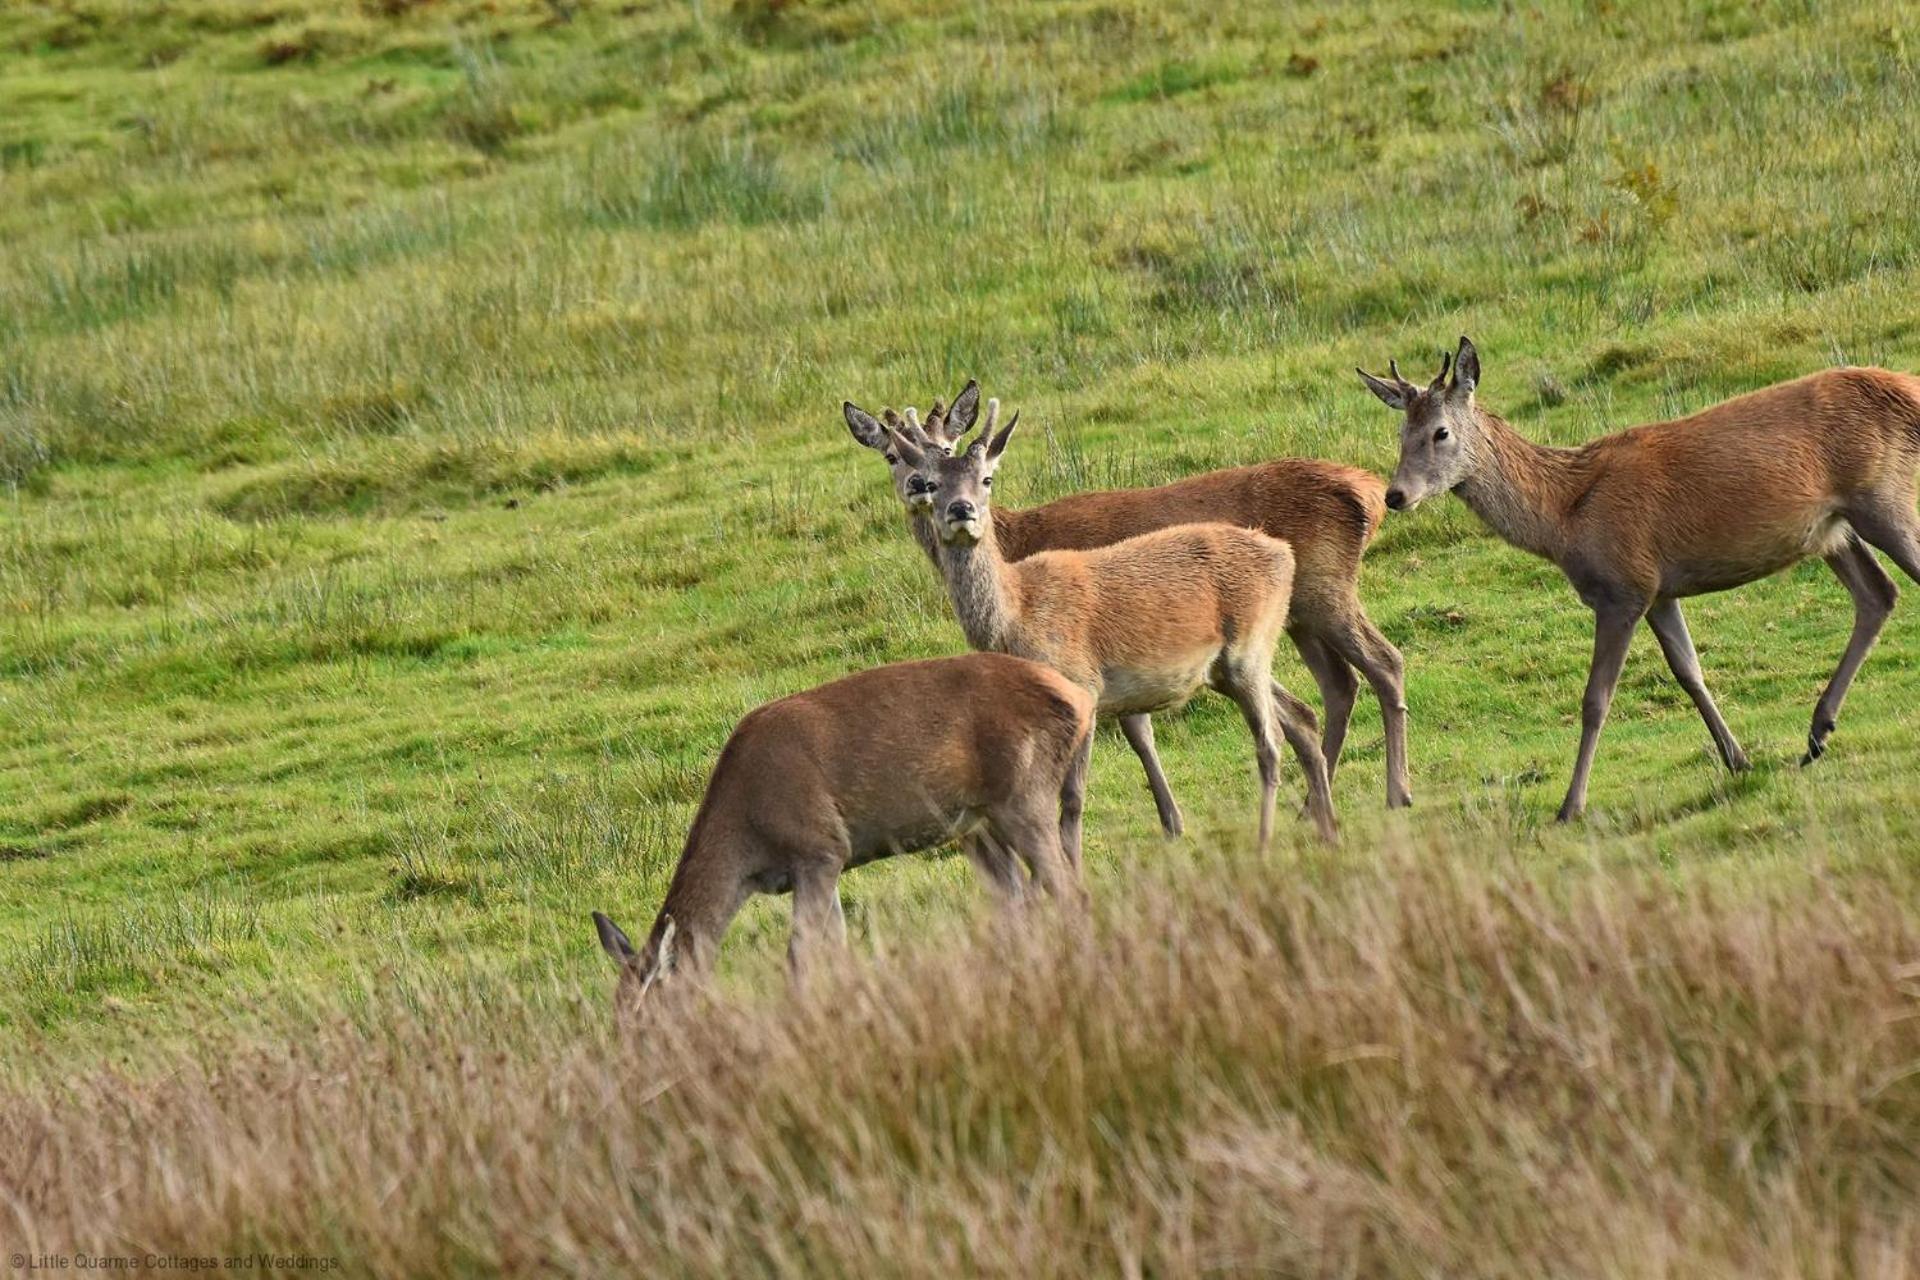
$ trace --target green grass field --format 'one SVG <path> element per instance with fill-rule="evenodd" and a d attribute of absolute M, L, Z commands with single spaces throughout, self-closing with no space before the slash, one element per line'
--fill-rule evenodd
<path fill-rule="evenodd" d="M 847 438 L 838 403 L 925 405 L 974 376 L 1024 417 L 995 493 L 1014 505 L 1295 453 L 1391 469 L 1397 424 L 1352 376 L 1393 356 L 1421 377 L 1462 331 L 1480 345 L 1483 401 L 1533 437 L 1567 444 L 1840 362 L 1920 370 L 1920 29 L 1909 5 L 1799 0 L 1237 7 L 1138 0 L 1001 3 L 365 0 L 60 0 L 0 13 L 0 1075 L 28 1092 L 113 1063 L 133 1073 L 438 981 L 599 1002 L 612 986 L 587 910 L 645 927 L 721 741 L 748 707 L 851 670 L 963 644 L 875 459 Z M 1920 828 L 1920 593 L 1895 613 L 1819 766 L 1796 768 L 1811 711 L 1852 622 L 1845 591 L 1819 562 L 1689 609 L 1709 684 L 1758 768 L 1730 780 L 1648 634 L 1635 641 L 1580 826 L 1551 824 L 1572 763 L 1592 619 L 1552 567 L 1505 547 L 1448 499 L 1385 522 L 1362 586 L 1372 616 L 1407 657 L 1415 809 L 1384 814 L 1380 719 L 1364 694 L 1334 791 L 1347 838 L 1331 858 L 1286 823 L 1274 865 L 1316 882 L 1419 850 L 1567 893 L 1598 877 L 1789 903 L 1832 879 L 1914 901 Z M 1255 773 L 1238 711 L 1207 695 L 1159 729 L 1191 838 L 1163 847 L 1137 764 L 1110 730 L 1097 745 L 1087 833 L 1095 898 L 1251 853 Z M 981 900 L 962 859 L 923 857 L 864 868 L 843 886 L 859 954 L 889 958 L 968 926 Z M 722 965 L 728 990 L 749 1002 L 779 991 L 788 907 L 763 900 L 736 925 Z M 1308 698 L 1313 684 L 1290 651 L 1279 677 Z"/>

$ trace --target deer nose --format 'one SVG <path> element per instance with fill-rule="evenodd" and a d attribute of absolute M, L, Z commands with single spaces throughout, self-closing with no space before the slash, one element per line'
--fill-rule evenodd
<path fill-rule="evenodd" d="M 972 502 L 964 500 L 957 500 L 949 504 L 947 511 L 948 518 L 955 521 L 969 521 L 974 519 L 977 514 L 976 507 Z"/>
<path fill-rule="evenodd" d="M 1396 487 L 1388 490 L 1385 496 L 1386 503 L 1389 508 L 1397 511 L 1405 509 L 1406 501 L 1404 492 Z"/>

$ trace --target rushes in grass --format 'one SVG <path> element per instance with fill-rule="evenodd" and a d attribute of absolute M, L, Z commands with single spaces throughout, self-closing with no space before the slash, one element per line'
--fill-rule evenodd
<path fill-rule="evenodd" d="M 717 220 L 745 226 L 801 220 L 819 213 L 824 203 L 819 189 L 798 186 L 788 180 L 764 149 L 745 136 L 714 140 L 676 130 L 650 149 L 625 144 L 605 146 L 591 153 L 579 170 L 569 174 L 568 203 L 580 218 L 592 224 L 688 230 Z"/>
<path fill-rule="evenodd" d="M 168 971 L 188 966 L 217 966 L 232 947 L 261 937 L 260 907 L 252 898 L 209 895 L 189 898 L 170 907 L 114 914 L 63 915 L 23 949 L 8 969 L 11 992 L 70 994 L 143 977 L 162 979 Z"/>

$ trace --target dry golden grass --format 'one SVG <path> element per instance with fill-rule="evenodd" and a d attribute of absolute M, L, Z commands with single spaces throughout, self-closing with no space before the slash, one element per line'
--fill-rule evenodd
<path fill-rule="evenodd" d="M 700 996 L 624 1043 L 603 1005 L 562 980 L 491 989 L 396 971 L 351 1015 L 281 1017 L 256 1048 L 207 1048 L 177 1070 L 16 1085 L 0 1095 L 0 1236 L 28 1250 L 321 1253 L 368 1274 L 536 1273 L 1014 1275 L 1262 1273 L 1291 1275 L 1902 1276 L 1920 1274 L 1920 928 L 1910 878 L 1858 866 L 1750 891 L 1595 869 L 1492 867 L 1460 851 L 1426 850 L 1373 864 L 1253 865 L 1204 858 L 1106 895 L 1084 926 L 1044 918 L 1025 930 L 993 923 L 830 976 L 800 999 L 752 1009 Z"/>

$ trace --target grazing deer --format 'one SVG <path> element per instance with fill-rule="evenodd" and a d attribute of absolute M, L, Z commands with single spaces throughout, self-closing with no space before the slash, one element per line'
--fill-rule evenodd
<path fill-rule="evenodd" d="M 1371 622 L 1358 596 L 1361 559 L 1384 514 L 1382 481 L 1365 470 L 1307 459 L 1282 459 L 1198 475 L 1155 488 L 1084 493 L 1025 510 L 996 509 L 995 532 L 1003 557 L 1016 562 L 1045 550 L 1087 550 L 1176 525 L 1217 521 L 1256 529 L 1289 543 L 1297 559 L 1287 631 L 1322 694 L 1325 718 L 1321 747 L 1330 775 L 1341 755 L 1357 691 L 1356 670 L 1365 676 L 1380 703 L 1385 733 L 1387 803 L 1390 808 L 1411 804 L 1406 749 L 1407 714 L 1401 654 Z M 922 448 L 947 453 L 975 423 L 981 391 L 972 380 L 948 408 L 934 403 L 923 429 L 916 418 L 904 423 L 887 410 L 884 424 L 848 401 L 842 412 L 856 441 L 885 455 L 897 493 L 908 506 L 915 538 L 938 567 L 931 495 L 910 492 L 917 470 L 890 445 L 887 426 Z M 1159 763 L 1148 716 L 1120 716 L 1120 728 L 1145 768 L 1163 827 L 1170 836 L 1181 831 L 1181 815 Z"/>
<path fill-rule="evenodd" d="M 972 444 L 956 456 L 924 448 L 899 431 L 884 426 L 890 451 L 919 470 L 923 490 L 931 493 L 938 563 L 963 632 L 976 649 L 1010 653 L 1044 662 L 1094 694 L 1102 714 L 1143 715 L 1183 704 L 1204 683 L 1234 699 L 1253 734 L 1261 786 L 1259 840 L 1263 850 L 1270 841 L 1278 771 L 1276 726 L 1303 765 L 1309 790 L 1308 811 L 1329 843 L 1337 837 L 1325 760 L 1314 734 L 1314 713 L 1272 679 L 1273 649 L 1287 622 L 1295 559 L 1288 544 L 1257 531 L 1222 523 L 1185 524 L 1087 550 L 1045 550 L 1013 563 L 1000 550 L 988 495 L 994 474 L 1019 418 L 996 430 L 997 403 L 990 403 L 986 423 Z"/>
<path fill-rule="evenodd" d="M 1636 427 L 1570 449 L 1531 443 L 1475 401 L 1481 366 L 1474 345 L 1463 335 L 1456 354 L 1424 390 L 1407 383 L 1390 363 L 1391 382 L 1357 371 L 1375 396 L 1404 414 L 1400 459 L 1386 501 L 1395 510 L 1409 509 L 1433 494 L 1451 490 L 1508 542 L 1555 562 L 1596 616 L 1594 652 L 1582 707 L 1582 733 L 1574 771 L 1559 817 L 1563 822 L 1582 814 L 1595 750 L 1636 624 L 1645 617 L 1675 677 L 1697 707 L 1728 769 L 1742 771 L 1749 763 L 1708 693 L 1678 600 L 1739 586 L 1819 554 L 1853 597 L 1855 625 L 1838 667 L 1815 706 L 1803 766 L 1822 755 L 1849 686 L 1892 609 L 1898 589 L 1867 547 L 1883 550 L 1910 576 L 1920 580 L 1920 518 L 1916 518 L 1916 469 L 1920 467 L 1920 378 L 1871 368 L 1836 368 L 1738 397 L 1685 418 Z"/>
<path fill-rule="evenodd" d="M 762 705 L 741 720 L 719 756 L 648 942 L 637 950 L 610 918 L 593 914 L 602 945 L 621 965 L 620 1004 L 631 1009 L 668 975 L 706 973 L 725 928 L 753 893 L 793 893 L 795 910 L 788 958 L 796 978 L 803 977 L 807 956 L 823 941 L 843 943 L 845 929 L 836 885 L 843 870 L 894 854 L 926 849 L 956 838 L 983 877 L 1010 902 L 1026 892 L 1015 859 L 1026 863 L 1035 886 L 1055 896 L 1080 897 L 1081 820 L 1095 704 L 1088 693 L 1043 665 L 998 654 L 970 654 L 879 667 Z"/>

